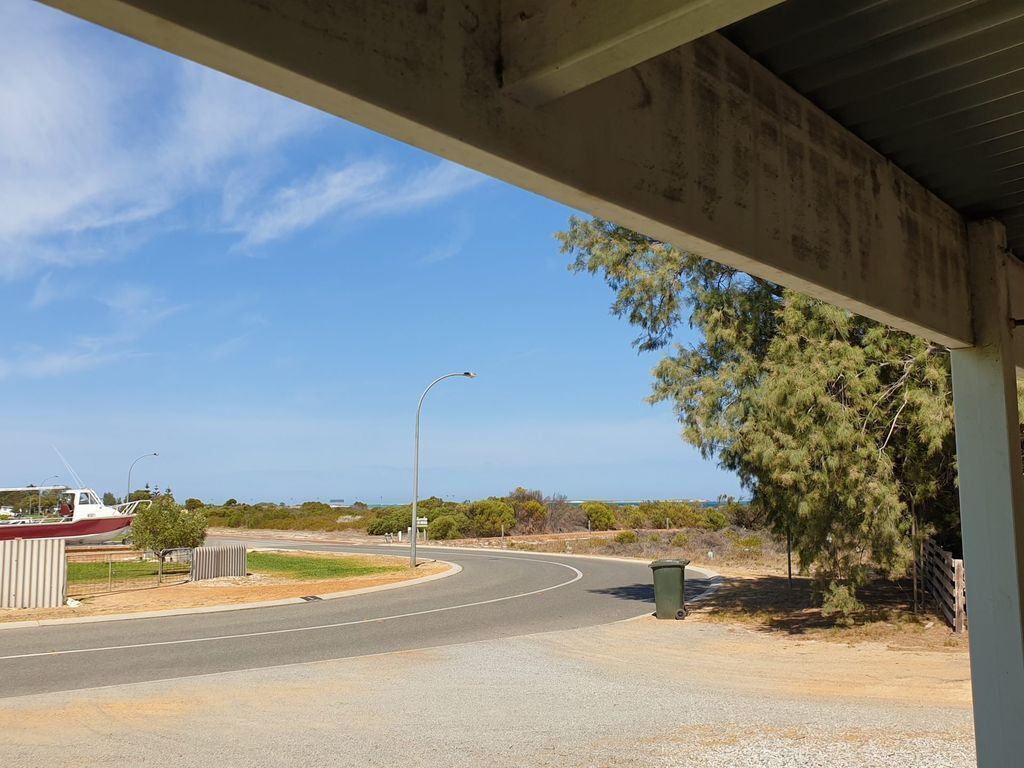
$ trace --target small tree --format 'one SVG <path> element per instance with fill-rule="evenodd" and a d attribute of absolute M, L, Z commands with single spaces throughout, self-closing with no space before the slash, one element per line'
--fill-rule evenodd
<path fill-rule="evenodd" d="M 604 503 L 590 501 L 581 505 L 583 511 L 586 515 L 592 530 L 601 531 L 614 529 L 616 521 L 613 513 L 610 507 Z"/>
<path fill-rule="evenodd" d="M 197 498 L 192 497 L 185 500 L 185 508 L 190 511 L 192 511 L 203 508 L 205 505 L 203 501 Z"/>
<path fill-rule="evenodd" d="M 107 491 L 103 495 L 103 504 L 107 506 L 113 507 L 118 503 L 117 498 L 112 492 Z"/>
<path fill-rule="evenodd" d="M 172 548 L 201 546 L 205 539 L 207 527 L 207 519 L 203 512 L 196 510 L 187 510 L 176 503 L 172 496 L 160 496 L 152 501 L 150 505 L 138 511 L 135 516 L 132 527 L 132 541 L 135 548 L 142 551 L 150 550 L 159 557 L 162 566 L 165 551 Z"/>

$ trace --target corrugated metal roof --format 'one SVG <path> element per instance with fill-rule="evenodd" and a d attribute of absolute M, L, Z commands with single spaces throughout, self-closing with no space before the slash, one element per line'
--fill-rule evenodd
<path fill-rule="evenodd" d="M 994 216 L 1006 223 L 1010 247 L 1024 257 L 1024 0 L 791 0 L 725 29 L 726 36 L 969 218 Z"/>

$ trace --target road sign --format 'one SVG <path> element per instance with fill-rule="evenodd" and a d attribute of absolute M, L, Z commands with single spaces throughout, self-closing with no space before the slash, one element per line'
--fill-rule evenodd
<path fill-rule="evenodd" d="M 418 517 L 417 520 L 417 527 L 426 527 L 428 524 L 428 518 L 424 517 Z"/>

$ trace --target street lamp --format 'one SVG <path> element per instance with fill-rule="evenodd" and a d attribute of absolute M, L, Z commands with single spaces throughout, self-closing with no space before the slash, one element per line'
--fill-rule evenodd
<path fill-rule="evenodd" d="M 416 567 L 417 522 L 418 490 L 419 442 L 420 424 L 420 413 L 424 399 L 431 388 L 444 379 L 455 377 L 475 378 L 476 374 L 469 371 L 450 373 L 440 377 L 431 382 L 420 397 L 416 412 L 415 431 L 414 472 L 413 497 L 411 517 L 410 544 L 411 548 L 410 563 L 412 569 Z"/>
<path fill-rule="evenodd" d="M 151 452 L 138 457 L 131 464 L 128 473 L 128 490 L 125 499 L 125 503 L 129 502 L 130 498 L 131 474 L 136 463 L 140 460 L 147 457 L 156 457 L 160 454 L 156 452 Z"/>
<path fill-rule="evenodd" d="M 38 502 L 38 511 L 41 516 L 42 513 L 41 503 L 42 495 L 42 487 L 51 479 L 58 479 L 60 475 L 54 475 L 48 477 L 39 483 Z"/>

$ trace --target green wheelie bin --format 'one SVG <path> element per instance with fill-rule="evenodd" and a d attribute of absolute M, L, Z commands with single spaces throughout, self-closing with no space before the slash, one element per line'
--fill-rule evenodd
<path fill-rule="evenodd" d="M 687 615 L 684 592 L 685 582 L 685 568 L 689 561 L 682 559 L 660 559 L 651 563 L 654 585 L 656 609 L 656 618 L 661 619 L 683 619 Z"/>

